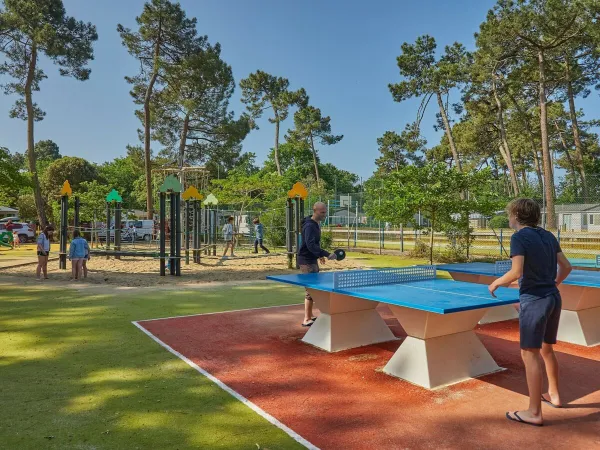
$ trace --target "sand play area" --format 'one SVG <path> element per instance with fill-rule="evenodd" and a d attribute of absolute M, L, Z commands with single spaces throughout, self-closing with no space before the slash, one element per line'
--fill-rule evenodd
<path fill-rule="evenodd" d="M 161 277 L 159 273 L 159 260 L 152 258 L 130 257 L 123 257 L 119 260 L 102 256 L 93 257 L 88 263 L 89 272 L 85 284 L 125 286 L 129 287 L 214 282 L 228 282 L 258 280 L 264 280 L 267 275 L 292 273 L 297 271 L 287 269 L 287 259 L 286 255 L 264 256 L 248 256 L 222 261 L 217 257 L 203 257 L 201 264 L 194 264 L 191 260 L 188 266 L 182 259 L 181 277 L 170 276 L 167 270 L 167 276 Z M 35 263 L 0 270 L 0 277 L 5 276 L 17 278 L 25 284 L 36 283 L 35 276 Z M 48 275 L 51 282 L 70 282 L 71 270 L 60 270 L 58 260 L 51 260 L 48 264 Z M 321 270 L 332 270 L 355 269 L 364 267 L 363 261 L 349 258 L 342 261 L 328 261 Z M 70 269 L 70 261 L 67 264 Z"/>

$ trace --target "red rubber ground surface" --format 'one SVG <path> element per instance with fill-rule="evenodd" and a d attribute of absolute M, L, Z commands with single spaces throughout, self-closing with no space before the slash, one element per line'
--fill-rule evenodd
<path fill-rule="evenodd" d="M 387 343 L 330 354 L 300 342 L 306 330 L 299 325 L 303 315 L 302 306 L 294 306 L 139 322 L 144 328 L 311 442 L 322 449 L 499 449 L 503 448 L 552 449 L 600 449 L 600 347 L 591 348 L 559 343 L 556 347 L 562 378 L 563 398 L 570 406 L 559 410 L 544 405 L 545 426 L 540 428 L 511 422 L 504 418 L 505 412 L 527 408 L 527 390 L 518 342 L 518 321 L 510 321 L 478 327 L 477 333 L 498 364 L 508 370 L 434 391 L 429 391 L 379 372 L 402 341 Z M 384 306 L 378 309 L 397 336 L 405 336 L 404 331 Z"/>

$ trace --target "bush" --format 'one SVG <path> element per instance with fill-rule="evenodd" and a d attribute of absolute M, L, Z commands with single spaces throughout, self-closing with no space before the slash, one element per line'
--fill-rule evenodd
<path fill-rule="evenodd" d="M 430 252 L 430 246 L 424 242 L 420 240 L 415 241 L 415 245 L 414 249 L 409 252 L 409 256 L 417 258 L 429 258 Z"/>
<path fill-rule="evenodd" d="M 490 227 L 496 229 L 505 228 L 509 228 L 509 220 L 507 216 L 505 215 L 497 215 L 492 218 L 489 223 Z"/>
<path fill-rule="evenodd" d="M 264 226 L 265 234 L 265 239 L 272 247 L 285 247 L 286 243 L 285 214 L 285 209 L 281 208 L 282 209 L 273 209 L 261 214 L 260 219 Z"/>
<path fill-rule="evenodd" d="M 333 233 L 330 231 L 322 231 L 321 234 L 321 240 L 320 244 L 322 249 L 332 249 L 333 245 Z"/>

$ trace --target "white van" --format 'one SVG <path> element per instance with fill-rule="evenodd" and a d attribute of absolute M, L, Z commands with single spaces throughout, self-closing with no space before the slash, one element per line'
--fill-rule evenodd
<path fill-rule="evenodd" d="M 147 242 L 151 241 L 154 230 L 154 220 L 122 220 L 122 228 L 121 241 L 123 242 L 135 240 L 143 240 Z M 106 231 L 103 222 L 99 228 L 98 237 L 102 239 L 106 239 Z M 114 221 L 111 222 L 110 233 L 111 240 L 114 240 Z"/>
<path fill-rule="evenodd" d="M 138 240 L 143 240 L 148 242 L 151 241 L 154 231 L 154 221 L 146 219 L 144 220 L 126 221 L 129 222 L 134 222 L 134 226 L 136 230 L 136 236 Z M 129 224 L 125 225 L 129 227 Z"/>

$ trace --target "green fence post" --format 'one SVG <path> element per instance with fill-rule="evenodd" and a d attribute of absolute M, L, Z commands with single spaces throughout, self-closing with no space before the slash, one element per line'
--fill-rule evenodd
<path fill-rule="evenodd" d="M 403 224 L 400 224 L 400 236 L 401 252 L 404 252 L 404 241 L 403 228 Z"/>

